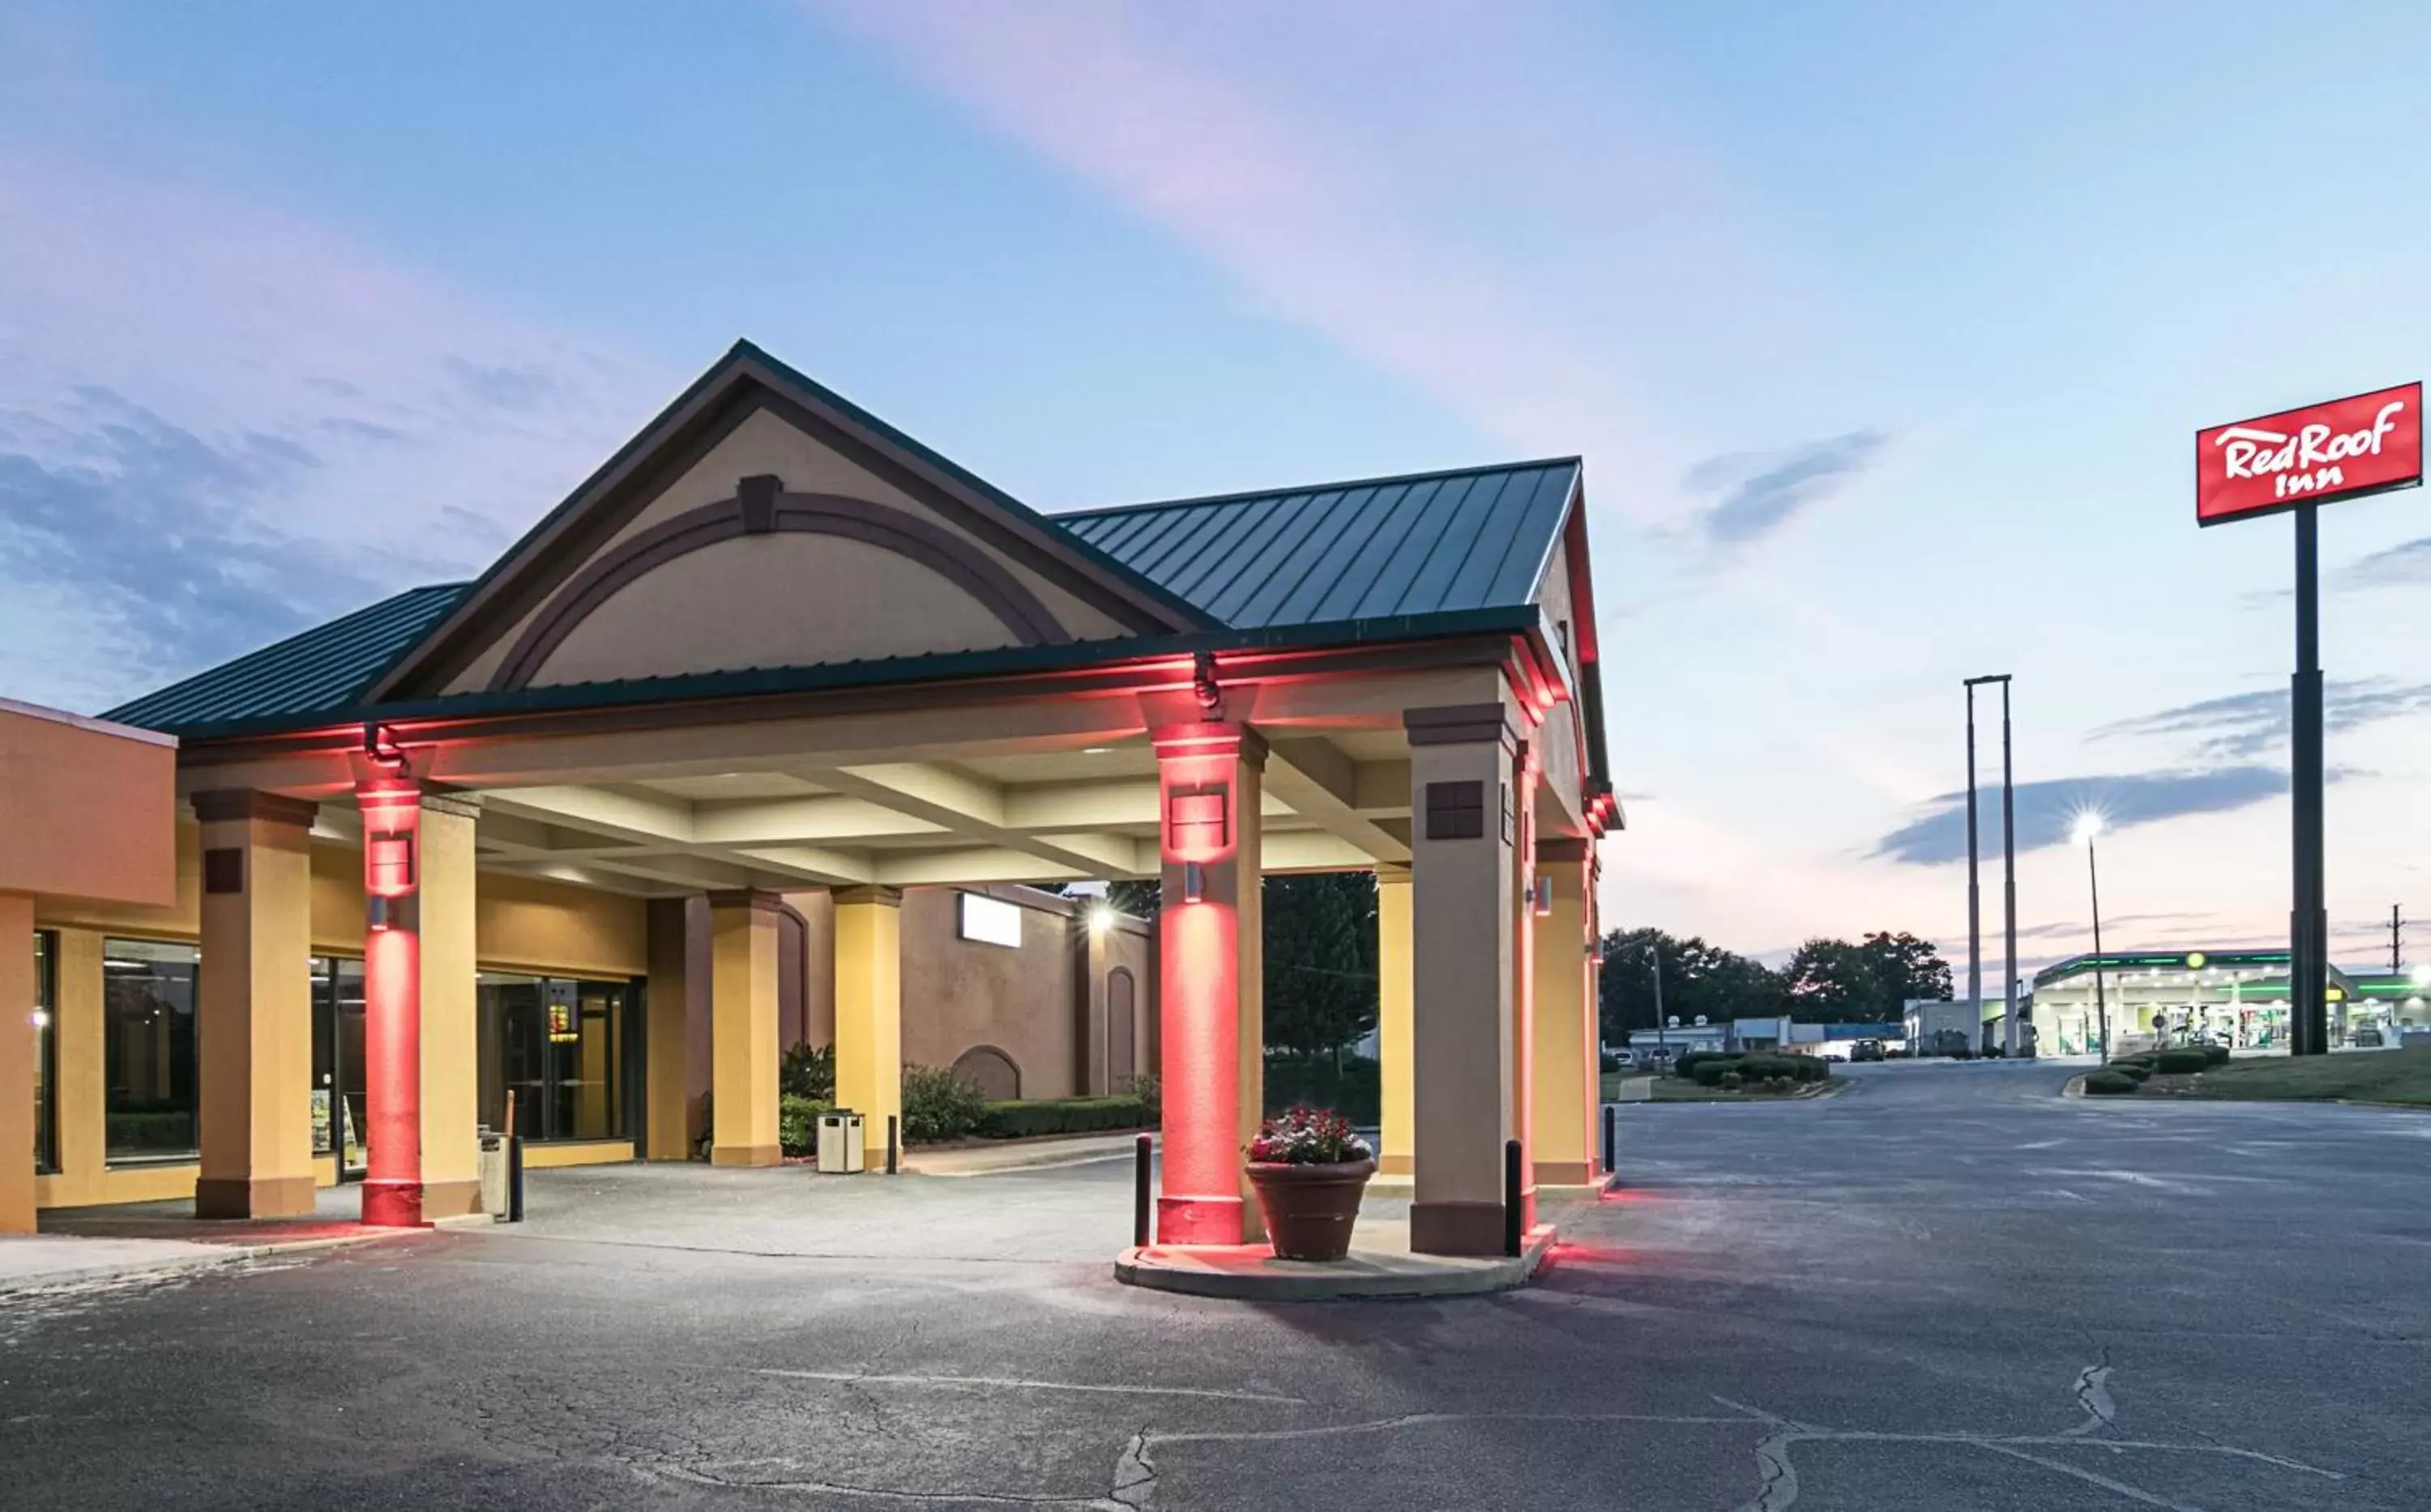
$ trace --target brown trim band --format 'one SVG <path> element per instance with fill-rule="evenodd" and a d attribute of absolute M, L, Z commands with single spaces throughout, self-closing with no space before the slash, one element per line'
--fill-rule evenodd
<path fill-rule="evenodd" d="M 710 907 L 714 910 L 744 908 L 774 914 L 785 908 L 781 896 L 776 892 L 753 888 L 711 891 L 706 896 Z"/>
<path fill-rule="evenodd" d="M 310 827 L 318 817 L 319 803 L 277 794 L 246 789 L 198 791 L 190 797 L 197 820 L 201 823 L 260 821 Z"/>
<path fill-rule="evenodd" d="M 903 898 L 902 888 L 880 884 L 862 884 L 833 888 L 831 894 L 835 906 L 868 905 L 899 908 Z"/>
<path fill-rule="evenodd" d="M 1460 745 L 1503 742 L 1513 734 L 1504 704 L 1487 703 L 1405 710 L 1404 726 L 1411 746 Z"/>
<path fill-rule="evenodd" d="M 1033 594 L 999 563 L 964 538 L 904 510 L 842 495 L 783 493 L 780 479 L 763 474 L 741 480 L 736 497 L 696 508 L 645 530 L 585 567 L 544 605 L 490 681 L 492 692 L 524 688 L 573 630 L 618 592 L 658 567 L 706 547 L 746 535 L 794 533 L 832 536 L 862 542 L 924 565 L 971 595 L 1026 647 L 1067 645 L 1073 638 Z"/>

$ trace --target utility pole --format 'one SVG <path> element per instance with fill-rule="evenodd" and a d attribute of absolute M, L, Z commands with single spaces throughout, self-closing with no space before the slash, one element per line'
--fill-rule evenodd
<path fill-rule="evenodd" d="M 1965 680 L 1967 783 L 1966 787 L 1968 860 L 1969 965 L 1968 1000 L 1973 1021 L 1969 1033 L 1970 1050 L 1981 1050 L 1981 976 L 1980 894 L 1978 871 L 1978 820 L 1976 781 L 1977 772 L 1973 699 L 1977 679 Z"/>
<path fill-rule="evenodd" d="M 2390 974 L 2395 975 L 2403 972 L 2403 953 L 2402 939 L 2403 922 L 2400 905 L 2393 903 L 2391 908 L 2390 930 Z"/>
<path fill-rule="evenodd" d="M 1648 949 L 1652 966 L 1652 985 L 1659 1050 L 1663 1059 L 1668 1063 L 1667 1024 L 1662 995 L 1659 945 L 1655 940 L 1649 939 Z"/>
<path fill-rule="evenodd" d="M 2010 693 L 2011 674 L 1999 674 L 1965 679 L 1968 714 L 1969 904 L 1970 925 L 1970 1002 L 1978 1021 L 1973 1032 L 1981 1050 L 1980 934 L 1974 732 L 1972 702 L 1974 689 L 1980 684 L 1998 683 L 2002 691 L 2003 832 L 2004 854 L 2004 956 L 2003 1050 L 2006 1057 L 2020 1055 L 2023 1035 L 2019 1022 L 2017 945 L 2014 789 Z"/>

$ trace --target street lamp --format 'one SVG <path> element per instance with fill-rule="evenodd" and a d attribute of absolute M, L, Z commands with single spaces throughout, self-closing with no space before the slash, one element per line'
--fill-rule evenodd
<path fill-rule="evenodd" d="M 1654 1011 L 1658 1038 L 1658 1056 L 1668 1064 L 1669 1057 L 1662 992 L 1659 943 L 1650 937 L 1647 947 L 1651 967 Z"/>
<path fill-rule="evenodd" d="M 2087 811 L 2078 815 L 2072 836 L 2087 848 L 2089 889 L 2093 921 L 2093 951 L 2095 958 L 2095 981 L 2102 1063 L 2106 1064 L 2112 1047 L 2108 1027 L 2104 981 L 2101 961 L 2102 953 L 2096 841 L 2105 826 L 2099 812 Z"/>

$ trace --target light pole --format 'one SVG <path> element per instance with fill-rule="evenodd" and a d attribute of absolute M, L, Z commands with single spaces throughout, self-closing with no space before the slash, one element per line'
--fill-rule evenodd
<path fill-rule="evenodd" d="M 1980 935 L 1977 868 L 1975 768 L 1972 697 L 1977 684 L 1999 683 L 2002 695 L 2003 801 L 2003 832 L 2004 855 L 2004 983 L 2003 1055 L 2014 1058 L 2020 1053 L 2023 1036 L 2019 1020 L 2017 954 L 2016 874 L 2014 788 L 2010 707 L 2011 674 L 1997 674 L 1966 679 L 1968 714 L 1969 897 L 1970 929 L 1970 995 L 1972 1010 L 1980 1019 Z"/>
<path fill-rule="evenodd" d="M 1668 1064 L 1669 1059 L 1660 973 L 1659 943 L 1650 938 L 1647 946 L 1652 971 L 1652 986 L 1658 1040 L 1658 1050 L 1662 1059 Z"/>
<path fill-rule="evenodd" d="M 2075 825 L 2075 837 L 2085 845 L 2087 852 L 2089 890 L 2093 919 L 2093 938 L 2094 968 L 2102 1063 L 2106 1064 L 2111 1047 L 2107 1017 L 2105 986 L 2101 960 L 2102 952 L 2096 842 L 2104 826 L 2099 814 L 2087 812 L 2080 816 Z"/>

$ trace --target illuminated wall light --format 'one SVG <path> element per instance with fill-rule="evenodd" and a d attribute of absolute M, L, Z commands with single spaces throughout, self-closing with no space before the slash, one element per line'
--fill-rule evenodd
<path fill-rule="evenodd" d="M 47 1028 L 51 1022 L 51 1015 L 47 1010 L 36 1009 L 29 1016 L 32 1026 L 38 1030 Z"/>
<path fill-rule="evenodd" d="M 1198 903 L 1202 901 L 1204 897 L 1204 870 L 1201 863 L 1191 861 L 1182 864 L 1182 891 L 1184 903 Z"/>

